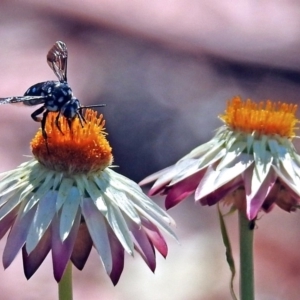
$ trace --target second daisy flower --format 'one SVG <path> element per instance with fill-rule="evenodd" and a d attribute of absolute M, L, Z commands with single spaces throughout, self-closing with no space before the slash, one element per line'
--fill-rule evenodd
<path fill-rule="evenodd" d="M 243 101 L 240 97 L 235 97 L 227 103 L 227 108 L 220 118 L 224 124 L 210 141 L 196 148 L 180 160 L 176 164 L 147 177 L 140 184 L 156 181 L 148 194 L 153 195 L 159 193 L 166 194 L 166 208 L 170 208 L 177 204 L 191 194 L 195 192 L 195 199 L 203 205 L 213 205 L 222 200 L 243 211 L 250 220 L 256 219 L 259 210 L 270 211 L 275 204 L 287 211 L 295 210 L 296 206 L 300 201 L 300 158 L 291 142 L 295 135 L 295 130 L 299 121 L 295 116 L 297 105 L 269 101 L 257 103 L 250 100 Z"/>

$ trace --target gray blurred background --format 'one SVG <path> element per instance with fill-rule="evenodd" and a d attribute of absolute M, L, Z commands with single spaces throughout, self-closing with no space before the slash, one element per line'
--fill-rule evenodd
<path fill-rule="evenodd" d="M 40 1 L 36 0 L 0 1 L 0 97 L 22 95 L 28 87 L 38 82 L 56 79 L 46 62 L 46 54 L 55 41 L 62 40 L 67 44 L 69 52 L 68 79 L 75 94 L 83 104 L 107 103 L 106 107 L 100 110 L 104 114 L 118 172 L 136 181 L 176 161 L 194 147 L 210 139 L 221 123 L 217 117 L 225 109 L 226 101 L 235 95 L 260 101 L 268 99 L 300 103 L 300 2 L 295 0 L 241 0 L 237 1 L 165 0 L 88 0 Z M 74 299 L 150 300 L 217 300 L 230 299 L 228 286 L 230 275 L 219 230 L 216 207 L 203 207 L 196 205 L 192 197 L 169 211 L 177 223 L 176 231 L 180 240 L 180 245 L 168 237 L 169 255 L 166 260 L 158 256 L 157 270 L 153 275 L 138 255 L 133 258 L 126 256 L 124 272 L 118 285 L 113 287 L 94 250 L 83 272 L 74 271 Z M 289 300 L 300 299 L 300 213 L 289 214 L 276 209 L 269 214 L 262 216 L 255 231 L 255 274 L 257 299 L 268 300 L 284 299 Z M 30 153 L 29 144 L 39 125 L 31 120 L 30 115 L 35 108 L 18 105 L 5 105 L 0 107 L 1 131 L 0 155 L 1 159 L 0 171 L 8 170 L 23 162 Z M 28 282 L 23 274 L 20 254 L 15 262 L 5 271 L 0 267 L 0 300 L 14 300 L 57 299 L 57 287 L 52 275 L 50 256 Z M 237 217 L 232 215 L 228 220 L 237 265 L 238 251 Z M 163 197 L 154 197 L 155 202 L 163 206 Z M 5 238 L 0 244 L 2 256 Z"/>

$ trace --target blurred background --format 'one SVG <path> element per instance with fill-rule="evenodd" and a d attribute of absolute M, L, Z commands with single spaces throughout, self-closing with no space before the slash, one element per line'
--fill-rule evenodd
<path fill-rule="evenodd" d="M 138 182 L 149 174 L 173 163 L 196 146 L 210 139 L 221 124 L 217 117 L 225 109 L 226 101 L 235 95 L 259 101 L 268 99 L 300 103 L 300 3 L 296 0 L 225 0 L 221 1 L 187 0 L 87 0 L 41 1 L 36 0 L 8 1 L 0 0 L 0 97 L 22 95 L 32 85 L 41 81 L 57 80 L 46 62 L 46 53 L 58 39 L 64 41 L 69 49 L 68 80 L 75 94 L 83 104 L 107 103 L 101 111 L 105 115 L 109 140 L 113 148 L 118 172 Z M 191 197 L 168 212 L 177 222 L 176 230 L 181 244 L 168 238 L 169 254 L 166 260 L 158 256 L 157 270 L 153 275 L 138 255 L 125 258 L 125 269 L 118 285 L 114 288 L 105 273 L 94 250 L 83 271 L 74 271 L 74 299 L 145 300 L 217 300 L 230 299 L 229 286 L 230 273 L 225 258 L 225 252 L 220 233 L 216 208 L 196 205 Z M 300 299 L 300 213 L 287 213 L 275 208 L 270 214 L 261 216 L 255 231 L 255 273 L 257 299 L 268 300 L 284 299 L 289 300 Z M 15 167 L 25 160 L 24 155 L 30 155 L 29 142 L 39 126 L 29 116 L 36 108 L 19 105 L 5 105 L 0 107 L 0 144 L 1 172 Z M 0 299 L 9 300 L 57 299 L 57 287 L 52 275 L 50 256 L 28 282 L 23 274 L 21 254 L 7 270 L 0 269 Z M 236 215 L 226 219 L 230 232 L 237 265 L 238 257 Z M 163 206 L 163 197 L 155 197 L 154 201 Z M 5 238 L 0 244 L 1 255 L 5 244 Z"/>

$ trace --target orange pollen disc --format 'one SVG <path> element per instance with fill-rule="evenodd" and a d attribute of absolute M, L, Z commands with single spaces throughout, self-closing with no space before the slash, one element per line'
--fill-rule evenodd
<path fill-rule="evenodd" d="M 297 108 L 297 105 L 278 102 L 274 103 L 269 100 L 256 103 L 248 99 L 244 101 L 239 97 L 235 97 L 229 101 L 228 100 L 226 112 L 219 116 L 222 121 L 233 130 L 238 130 L 247 133 L 251 133 L 255 132 L 261 135 L 278 135 L 282 137 L 292 138 L 295 137 L 296 124 L 300 122 L 295 116 Z"/>
<path fill-rule="evenodd" d="M 58 113 L 50 112 L 47 117 L 46 126 L 47 140 L 43 137 L 41 128 L 31 142 L 32 153 L 39 162 L 48 168 L 56 171 L 70 173 L 83 173 L 96 172 L 102 170 L 111 164 L 113 160 L 112 150 L 106 138 L 106 132 L 104 131 L 105 121 L 103 115 L 97 116 L 97 112 L 87 109 L 84 116 L 85 121 L 82 125 L 77 117 L 71 122 L 71 129 L 65 117 L 59 117 L 59 123 L 60 131 L 55 123 L 56 118 Z"/>

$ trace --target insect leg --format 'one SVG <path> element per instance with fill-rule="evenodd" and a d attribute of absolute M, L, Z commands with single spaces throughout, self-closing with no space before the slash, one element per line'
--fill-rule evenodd
<path fill-rule="evenodd" d="M 76 113 L 80 121 L 81 126 L 84 127 L 83 123 L 86 123 L 86 121 L 82 113 L 82 107 L 80 107 Z"/>
<path fill-rule="evenodd" d="M 47 109 L 43 114 L 43 117 L 41 121 L 41 127 L 43 136 L 46 141 L 47 139 L 47 134 L 45 129 L 47 116 L 48 116 L 49 112 Z"/>
<path fill-rule="evenodd" d="M 67 122 L 69 127 L 71 138 L 73 136 L 72 127 L 73 119 L 71 119 L 67 118 Z"/>
<path fill-rule="evenodd" d="M 42 118 L 40 117 L 38 117 L 38 115 L 44 112 L 45 108 L 44 106 L 43 106 L 39 108 L 31 114 L 32 119 L 37 122 L 41 122 L 42 120 Z"/>
<path fill-rule="evenodd" d="M 47 110 L 43 113 L 43 117 L 41 123 L 42 134 L 45 140 L 47 151 L 49 155 L 50 153 L 48 143 L 47 134 L 45 129 L 46 125 L 46 120 L 49 113 L 49 111 Z"/>
<path fill-rule="evenodd" d="M 60 125 L 59 118 L 61 114 L 60 110 L 55 119 L 55 124 L 58 129 L 61 133 L 63 136 L 64 134 L 61 129 Z"/>
<path fill-rule="evenodd" d="M 46 120 L 47 116 L 49 112 L 47 109 L 45 112 L 45 108 L 46 107 L 42 106 L 31 114 L 31 116 L 34 121 L 41 122 L 41 124 L 42 134 L 46 142 L 46 146 L 47 148 L 48 154 L 50 154 L 48 146 L 47 138 L 47 134 L 45 130 Z M 43 113 L 43 118 L 37 116 L 40 114 Z"/>

